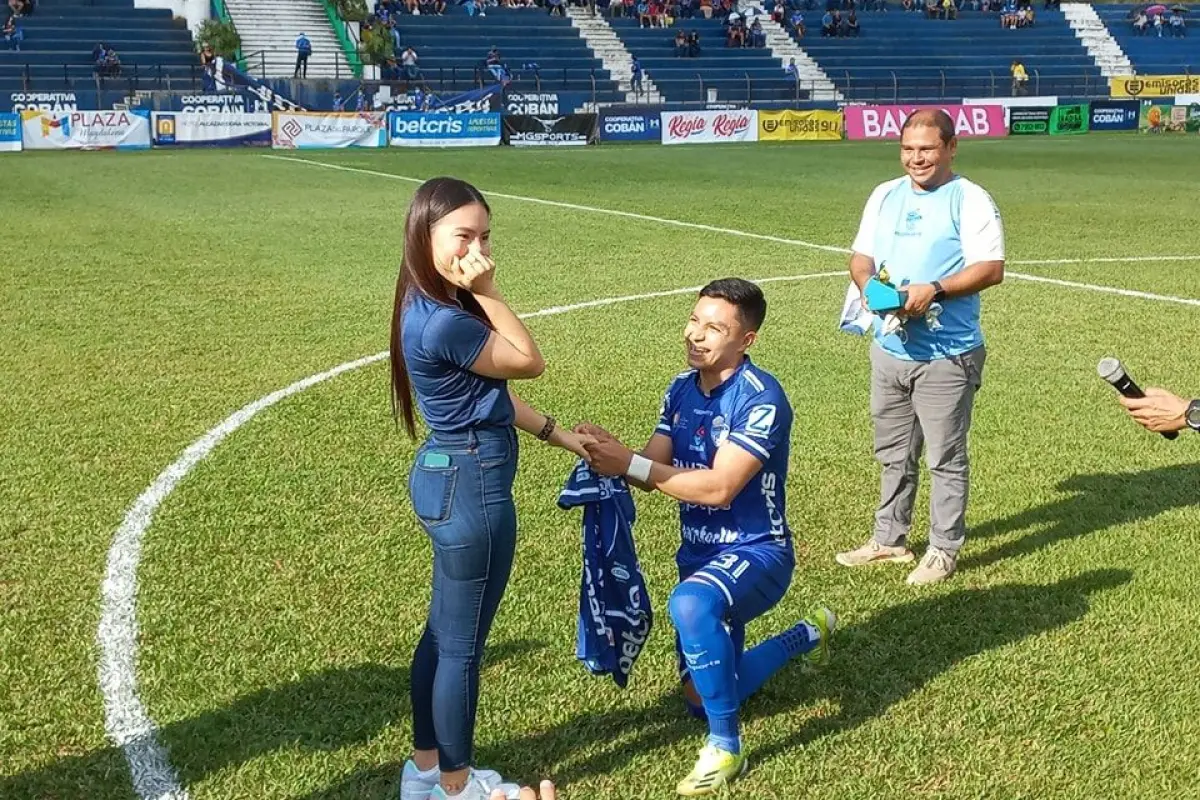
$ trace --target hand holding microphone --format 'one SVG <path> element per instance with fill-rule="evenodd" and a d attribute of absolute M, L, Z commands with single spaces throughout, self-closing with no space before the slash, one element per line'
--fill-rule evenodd
<path fill-rule="evenodd" d="M 1172 440 L 1177 438 L 1179 429 L 1185 427 L 1189 403 L 1165 390 L 1153 388 L 1144 393 L 1128 374 L 1118 359 L 1109 357 L 1101 360 L 1097 367 L 1098 374 L 1112 385 L 1122 396 L 1121 403 L 1135 420 L 1148 430 L 1159 432 L 1165 438 Z"/>

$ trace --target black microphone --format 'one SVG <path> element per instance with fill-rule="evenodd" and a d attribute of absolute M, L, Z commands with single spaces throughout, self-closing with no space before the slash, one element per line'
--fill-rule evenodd
<path fill-rule="evenodd" d="M 1097 369 L 1099 375 L 1108 382 L 1122 395 L 1128 398 L 1141 398 L 1146 395 L 1128 374 L 1119 360 L 1115 358 L 1103 358 L 1098 364 Z M 1163 437 L 1170 440 L 1177 439 L 1178 431 L 1160 431 Z"/>

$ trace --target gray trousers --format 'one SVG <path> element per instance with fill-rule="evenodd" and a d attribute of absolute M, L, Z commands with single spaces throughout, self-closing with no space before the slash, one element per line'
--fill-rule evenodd
<path fill-rule="evenodd" d="M 874 539 L 883 546 L 904 545 L 911 526 L 913 508 L 918 488 L 919 463 L 923 447 L 927 445 L 927 462 L 932 476 L 929 545 L 956 555 L 965 538 L 965 515 L 969 492 L 968 436 L 975 394 L 981 386 L 986 352 L 984 345 L 960 356 L 930 361 L 907 361 L 893 357 L 872 343 L 871 411 L 875 429 L 874 442 L 875 456 L 882 466 L 880 502 L 876 512 Z"/>

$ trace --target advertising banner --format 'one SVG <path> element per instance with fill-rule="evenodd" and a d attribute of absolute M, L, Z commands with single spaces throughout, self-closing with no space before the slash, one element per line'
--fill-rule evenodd
<path fill-rule="evenodd" d="M 1134 130 L 1138 128 L 1140 101 L 1095 101 L 1090 104 L 1089 121 L 1089 130 L 1096 131 Z"/>
<path fill-rule="evenodd" d="M 1113 97 L 1167 97 L 1179 94 L 1200 93 L 1200 75 L 1166 75 L 1164 76 L 1122 76 L 1109 78 L 1110 94 Z"/>
<path fill-rule="evenodd" d="M 946 111 L 954 122 L 956 136 L 963 138 L 1002 137 L 1007 135 L 1005 106 L 997 105 L 889 105 L 849 106 L 845 107 L 847 138 L 856 140 L 871 139 L 899 139 L 902 126 L 908 115 L 922 108 L 940 108 Z"/>
<path fill-rule="evenodd" d="M 461 146 L 493 146 L 501 144 L 501 113 L 479 113 L 457 114 L 409 112 L 390 112 L 388 116 L 389 138 L 391 146 L 428 147 Z"/>
<path fill-rule="evenodd" d="M 776 111 L 758 110 L 759 129 L 758 138 L 762 141 L 841 140 L 844 119 L 843 112 L 826 110 L 808 110 L 804 111 L 788 110 Z"/>
<path fill-rule="evenodd" d="M 589 92 L 529 92 L 507 91 L 503 99 L 503 106 L 505 113 L 513 115 L 544 116 L 556 116 L 575 113 L 592 99 Z"/>
<path fill-rule="evenodd" d="M 1025 135 L 1048 134 L 1050 130 L 1050 121 L 1053 108 L 1027 108 L 1009 108 L 1009 135 Z"/>
<path fill-rule="evenodd" d="M 704 110 L 706 111 L 660 112 L 661 140 L 663 144 L 707 143 L 725 142 L 757 142 L 759 133 L 758 110 Z"/>
<path fill-rule="evenodd" d="M 337 113 L 333 112 L 273 112 L 272 145 L 274 149 L 314 149 L 358 147 L 375 148 L 387 146 L 386 114 L 382 112 Z"/>
<path fill-rule="evenodd" d="M 601 142 L 612 141 L 660 141 L 660 124 L 659 112 L 630 114 L 601 115 L 599 125 L 599 136 Z"/>
<path fill-rule="evenodd" d="M 1168 133 L 1200 133 L 1200 103 L 1188 106 L 1176 105 L 1175 106 L 1142 104 L 1138 128 L 1140 132 L 1157 134 Z"/>
<path fill-rule="evenodd" d="M 597 141 L 598 114 L 571 114 L 563 116 L 553 117 L 518 115 L 505 115 L 503 119 L 504 139 L 506 143 L 515 146 L 583 146 Z"/>
<path fill-rule="evenodd" d="M 0 113 L 0 152 L 18 152 L 22 150 L 22 128 L 20 115 L 13 113 Z"/>
<path fill-rule="evenodd" d="M 142 110 L 130 111 L 76 111 L 58 112 L 35 110 L 21 111 L 23 144 L 25 149 L 53 150 L 74 149 L 150 149 L 151 143 L 150 112 Z"/>
<path fill-rule="evenodd" d="M 234 112 L 192 113 L 153 112 L 154 145 L 161 146 L 198 147 L 209 146 L 270 145 L 272 132 L 272 115 L 267 112 L 252 113 Z"/>
<path fill-rule="evenodd" d="M 1052 110 L 1050 121 L 1050 135 L 1081 134 L 1088 132 L 1089 126 L 1089 119 L 1088 104 L 1059 105 Z"/>
<path fill-rule="evenodd" d="M 13 92 L 9 94 L 9 103 L 6 109 L 16 113 L 27 110 L 62 111 L 74 111 L 78 109 L 79 102 L 76 92 L 71 91 L 63 92 Z"/>

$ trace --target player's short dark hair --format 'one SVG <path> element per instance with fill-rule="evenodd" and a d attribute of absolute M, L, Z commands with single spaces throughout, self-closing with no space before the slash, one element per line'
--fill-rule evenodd
<path fill-rule="evenodd" d="M 765 320 L 767 309 L 766 299 L 760 287 L 751 281 L 734 277 L 714 280 L 701 289 L 699 296 L 726 300 L 737 308 L 742 322 L 749 330 L 758 330 Z"/>
<path fill-rule="evenodd" d="M 953 121 L 947 112 L 941 109 L 920 109 L 907 116 L 901 130 L 901 135 L 911 127 L 931 127 L 937 129 L 942 143 L 947 145 L 955 136 L 955 129 Z"/>

